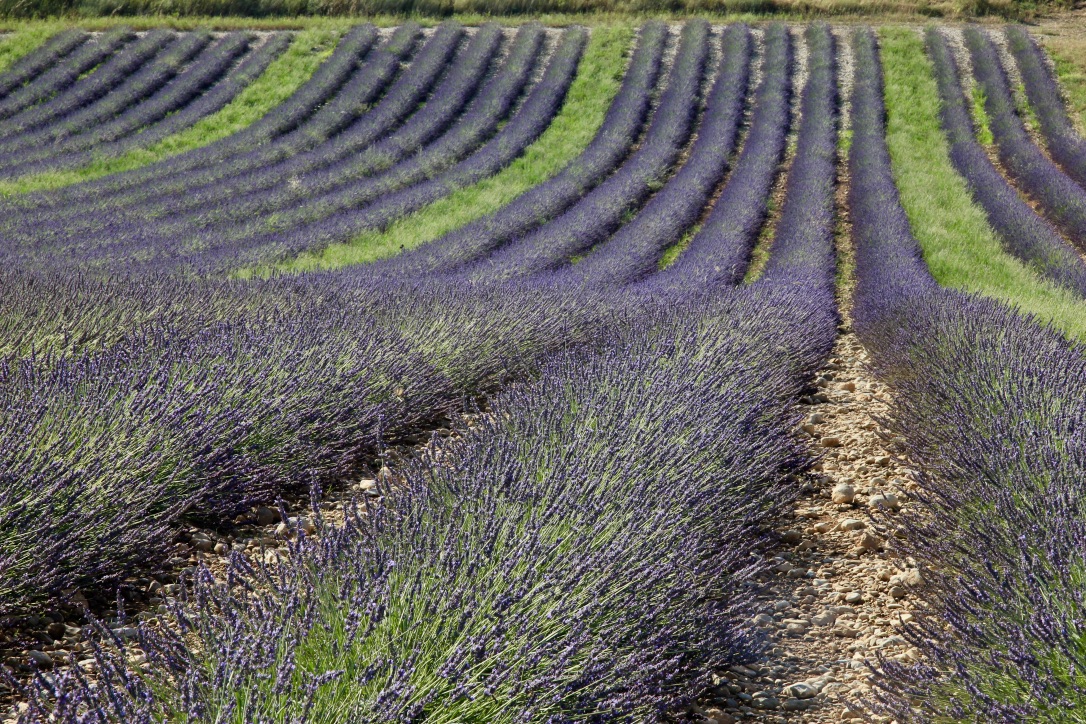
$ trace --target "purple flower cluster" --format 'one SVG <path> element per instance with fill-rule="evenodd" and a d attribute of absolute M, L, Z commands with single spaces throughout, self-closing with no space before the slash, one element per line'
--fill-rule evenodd
<path fill-rule="evenodd" d="M 1075 245 L 1086 250 L 1086 191 L 1072 180 L 1044 155 L 1029 136 L 1017 114 L 1007 78 L 993 43 L 981 30 L 975 27 L 966 27 L 964 37 L 972 59 L 974 74 L 978 83 L 985 93 L 985 105 L 1000 159 L 1010 175 L 1019 183 L 1023 191 L 1038 202 L 1043 213 L 1059 226 Z"/>
<path fill-rule="evenodd" d="M 1086 186 L 1086 143 L 1075 130 L 1068 116 L 1064 101 L 1057 83 L 1046 62 L 1043 52 L 1025 29 L 1019 26 L 1010 26 L 1006 31 L 1008 46 L 1016 61 L 1028 99 L 1037 119 L 1049 153 L 1065 172 L 1081 186 Z"/>
<path fill-rule="evenodd" d="M 880 661 L 878 707 L 901 721 L 1061 721 L 1082 702 L 1081 671 L 1086 662 L 1079 626 L 1084 611 L 1079 578 L 1084 567 L 1082 481 L 1086 468 L 1086 411 L 1080 394 L 1086 381 L 1086 356 L 1053 330 L 992 300 L 939 287 L 927 271 L 895 190 L 884 136 L 880 72 L 874 35 L 861 29 L 855 38 L 856 77 L 850 199 L 857 257 L 856 329 L 873 356 L 874 370 L 895 392 L 894 431 L 904 437 L 922 489 L 923 511 L 896 523 L 895 547 L 921 564 L 928 607 L 903 634 L 923 655 L 922 664 Z"/>
<path fill-rule="evenodd" d="M 1086 296 L 1086 263 L 1018 194 L 991 162 L 985 151 L 975 139 L 972 121 L 959 80 L 958 68 L 946 40 L 938 30 L 931 28 L 926 32 L 926 45 L 933 64 L 942 102 L 941 113 L 942 125 L 950 146 L 950 157 L 957 171 L 965 178 L 974 198 L 984 209 L 1008 251 L 1028 264 L 1039 273 Z"/>

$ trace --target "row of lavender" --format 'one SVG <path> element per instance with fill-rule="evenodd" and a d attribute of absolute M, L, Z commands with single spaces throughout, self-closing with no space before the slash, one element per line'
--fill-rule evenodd
<path fill-rule="evenodd" d="M 548 276 L 498 284 L 494 297 L 532 306 L 555 292 L 594 319 L 585 346 L 550 353 L 534 380 L 494 396 L 487 415 L 403 470 L 407 482 L 386 504 L 295 544 L 288 563 L 258 571 L 236 556 L 225 582 L 202 570 L 187 602 L 175 606 L 165 629 L 141 628 L 140 643 L 155 666 L 148 675 L 132 676 L 108 645 L 96 652 L 100 675 L 93 685 L 75 672 L 56 683 L 38 680 L 26 720 L 55 716 L 57 721 L 155 721 L 167 714 L 198 720 L 543 721 L 656 719 L 690 699 L 712 667 L 747 660 L 761 647 L 749 628 L 753 576 L 765 563 L 756 554 L 769 540 L 764 533 L 797 492 L 787 474 L 802 470 L 807 459 L 789 432 L 799 419 L 794 400 L 828 353 L 836 332 L 832 238 L 836 140 L 835 68 L 832 35 L 817 25 L 807 31 L 810 62 L 799 143 L 811 160 L 793 168 L 769 273 L 744 290 L 696 280 L 681 290 L 650 275 L 640 284 L 599 294 Z M 758 105 L 777 106 L 788 56 L 787 34 L 774 27 Z M 748 52 L 748 30 L 728 29 L 722 71 Z M 453 276 L 426 280 L 425 295 L 472 288 Z M 740 78 L 721 71 L 713 97 L 728 102 Z M 668 88 L 688 88 L 689 62 L 676 63 Z M 702 46 L 704 24 L 683 34 L 686 48 Z M 748 254 L 758 230 L 730 240 Z M 686 229 L 665 227 L 659 249 Z"/>
<path fill-rule="evenodd" d="M 873 357 L 875 372 L 895 390 L 894 428 L 905 437 L 924 492 L 922 511 L 897 524 L 896 546 L 925 566 L 929 607 L 904 635 L 925 654 L 923 663 L 881 662 L 881 707 L 901 721 L 1067 721 L 1082 702 L 1081 672 L 1086 662 L 1079 626 L 1083 612 L 1079 579 L 1084 566 L 1082 478 L 1086 472 L 1086 412 L 1081 395 L 1086 379 L 1086 359 L 1080 350 L 1052 330 L 993 301 L 940 287 L 928 272 L 899 201 L 885 141 L 881 80 L 876 43 L 870 31 L 860 31 L 856 39 L 850 202 L 857 261 L 855 328 Z M 938 42 L 930 43 L 941 77 L 950 65 Z"/>
<path fill-rule="evenodd" d="M 245 33 L 227 33 L 214 40 L 206 33 L 149 32 L 139 38 L 124 28 L 95 37 L 74 31 L 62 34 L 21 60 L 5 76 L 6 91 L 0 104 L 0 116 L 4 120 L 0 135 L 0 175 L 10 178 L 41 171 L 77 167 L 97 158 L 116 156 L 130 148 L 143 147 L 185 128 L 226 105 L 285 49 L 290 36 L 278 32 L 259 42 Z"/>

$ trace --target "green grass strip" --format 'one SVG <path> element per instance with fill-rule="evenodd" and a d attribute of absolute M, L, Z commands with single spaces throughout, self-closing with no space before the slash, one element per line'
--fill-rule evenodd
<path fill-rule="evenodd" d="M 1072 293 L 1045 280 L 1004 251 L 981 208 L 973 203 L 964 179 L 957 174 L 950 161 L 946 140 L 940 125 L 937 85 L 920 36 L 913 29 L 883 28 L 881 34 L 888 122 L 887 137 L 895 178 L 912 230 L 921 244 L 926 262 L 937 280 L 943 285 L 980 293 L 1005 301 L 1051 324 L 1074 339 L 1086 340 L 1086 302 Z"/>
<path fill-rule="evenodd" d="M 60 32 L 66 28 L 68 24 L 58 21 L 29 24 L 19 29 L 0 41 L 0 72 L 7 70 L 14 62 L 38 47 L 53 35 Z"/>
<path fill-rule="evenodd" d="M 1079 133 L 1086 131 L 1086 124 L 1083 120 L 1086 115 L 1086 45 L 1082 41 L 1063 38 L 1047 38 L 1044 43 L 1045 49 L 1053 60 L 1057 76 L 1069 106 L 1069 116 Z"/>
<path fill-rule="evenodd" d="M 301 31 L 282 55 L 271 63 L 264 73 L 219 111 L 201 120 L 189 128 L 167 137 L 147 148 L 134 149 L 118 157 L 102 159 L 80 168 L 40 173 L 0 182 L 0 195 L 5 196 L 55 188 L 141 167 L 210 143 L 242 130 L 283 102 L 301 86 L 330 55 L 340 35 L 338 28 Z"/>
<path fill-rule="evenodd" d="M 321 252 L 302 255 L 281 265 L 280 271 L 301 271 L 366 263 L 395 255 L 401 251 L 417 247 L 502 207 L 532 187 L 552 177 L 580 153 L 596 134 L 621 81 L 625 68 L 626 53 L 632 37 L 632 25 L 624 24 L 595 28 L 565 102 L 548 129 L 513 163 L 495 176 L 460 190 L 394 223 L 384 230 L 363 233 L 348 243 L 332 245 Z"/>

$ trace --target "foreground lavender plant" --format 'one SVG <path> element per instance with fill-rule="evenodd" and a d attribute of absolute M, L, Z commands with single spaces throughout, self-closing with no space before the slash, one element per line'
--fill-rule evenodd
<path fill-rule="evenodd" d="M 761 545 L 760 527 L 775 518 L 793 494 L 781 476 L 803 461 L 787 431 L 794 422 L 790 402 L 833 338 L 832 321 L 822 344 L 800 344 L 812 329 L 827 329 L 823 309 L 811 306 L 803 290 L 767 287 L 725 298 L 687 299 L 705 311 L 692 320 L 687 306 L 647 306 L 593 350 L 560 354 L 549 362 L 536 382 L 498 396 L 486 421 L 407 471 L 408 487 L 390 507 L 298 545 L 286 566 L 260 574 L 236 558 L 230 579 L 245 586 L 227 587 L 202 574 L 192 593 L 193 608 L 178 609 L 164 638 L 145 633 L 141 644 L 161 670 L 163 689 L 133 682 L 120 696 L 65 680 L 63 721 L 91 703 L 108 718 L 123 708 L 132 717 L 177 709 L 199 721 L 213 721 L 235 711 L 249 719 L 328 721 L 342 717 L 387 721 L 475 719 L 493 721 L 656 718 L 690 697 L 709 666 L 747 660 L 757 648 L 747 626 L 751 589 L 741 585 L 763 565 L 751 553 Z M 672 406 L 693 393 L 700 404 Z M 725 518 L 704 515 L 708 509 L 730 511 Z M 190 650 L 180 637 L 201 642 Z"/>

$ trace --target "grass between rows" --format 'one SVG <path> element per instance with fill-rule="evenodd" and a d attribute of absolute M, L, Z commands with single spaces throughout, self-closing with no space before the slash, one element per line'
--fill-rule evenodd
<path fill-rule="evenodd" d="M 61 21 L 51 21 L 24 25 L 0 42 L 0 72 L 7 70 L 14 62 L 39 46 L 52 35 L 65 29 L 68 24 Z"/>
<path fill-rule="evenodd" d="M 306 30 L 299 33 L 284 53 L 270 64 L 264 73 L 219 111 L 201 120 L 186 130 L 167 137 L 149 147 L 134 149 L 118 157 L 105 158 L 80 168 L 46 172 L 0 182 L 0 195 L 7 196 L 41 190 L 52 189 L 141 167 L 210 143 L 241 130 L 283 102 L 305 82 L 331 53 L 341 33 L 342 28 L 327 27 Z M 60 27 L 53 25 L 53 32 Z"/>
<path fill-rule="evenodd" d="M 922 246 L 924 257 L 933 275 L 942 285 L 976 292 L 1005 301 L 1051 324 L 1072 338 L 1086 341 L 1086 300 L 1043 279 L 1005 251 L 981 208 L 973 203 L 964 179 L 957 174 L 950 161 L 947 143 L 940 125 L 937 85 L 920 36 L 912 28 L 885 28 L 881 31 L 887 114 L 887 137 L 895 179 L 914 234 Z"/>
<path fill-rule="evenodd" d="M 280 265 L 278 270 L 294 272 L 366 263 L 391 256 L 431 241 L 507 204 L 521 194 L 555 175 L 584 149 L 596 134 L 619 86 L 625 69 L 626 51 L 632 39 L 633 29 L 630 24 L 618 24 L 594 30 L 564 104 L 546 131 L 513 163 L 495 176 L 460 190 L 392 224 L 384 230 L 365 232 L 348 243 L 332 245 L 320 252 L 304 254 Z"/>
<path fill-rule="evenodd" d="M 1044 47 L 1053 61 L 1061 88 L 1069 106 L 1069 116 L 1080 134 L 1086 132 L 1086 123 L 1082 122 L 1086 114 L 1086 38 L 1063 36 L 1042 37 Z"/>

